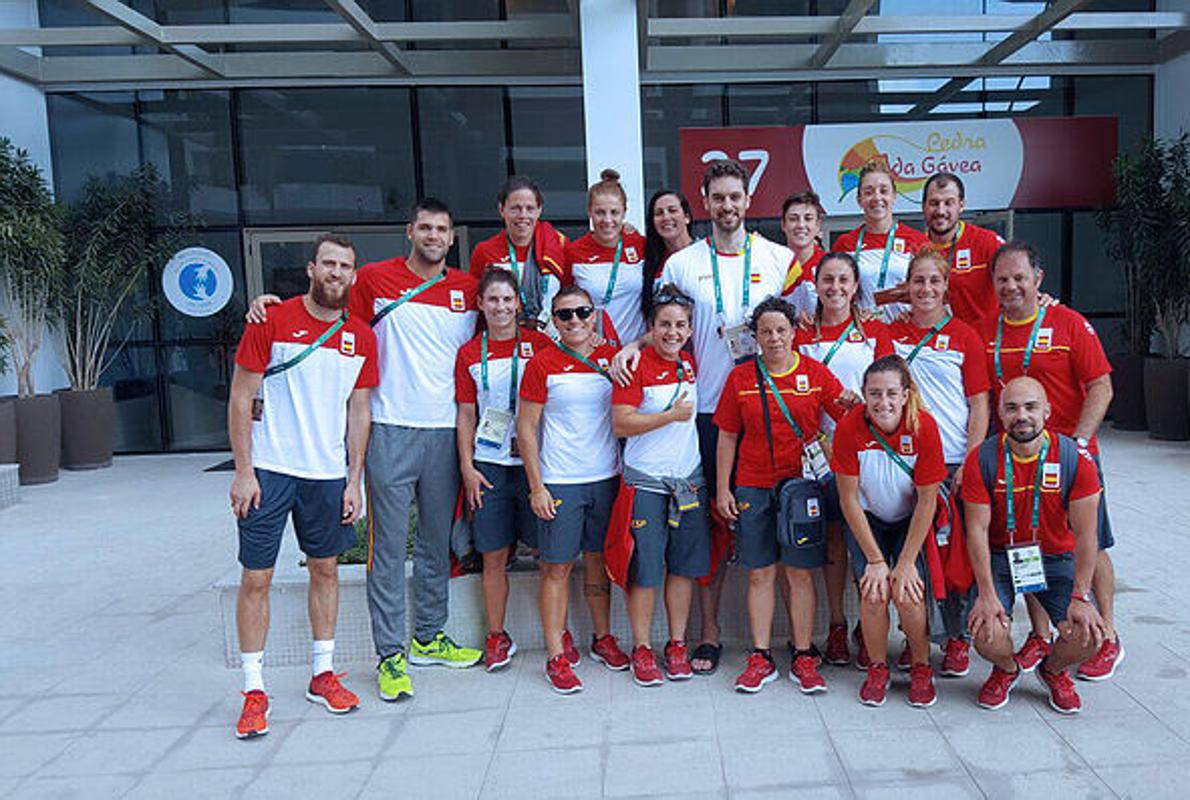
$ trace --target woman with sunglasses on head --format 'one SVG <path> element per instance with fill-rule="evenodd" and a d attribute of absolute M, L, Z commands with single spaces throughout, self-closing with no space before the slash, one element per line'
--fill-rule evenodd
<path fill-rule="evenodd" d="M 504 224 L 504 230 L 476 245 L 471 256 L 469 271 L 478 280 L 491 268 L 507 270 L 516 277 L 519 287 L 522 323 L 544 328 L 550 320 L 550 301 L 558 289 L 562 278 L 566 237 L 541 218 L 543 207 L 543 196 L 538 184 L 527 176 L 513 175 L 505 182 L 498 195 L 498 211 Z"/>
<path fill-rule="evenodd" d="M 517 648 L 504 626 L 508 594 L 507 563 L 519 538 L 536 547 L 536 519 L 528 508 L 528 486 L 516 439 L 515 422 L 519 385 L 530 360 L 541 350 L 554 346 L 550 338 L 533 326 L 519 327 L 519 287 L 512 271 L 491 268 L 479 279 L 478 302 L 483 321 L 481 332 L 458 351 L 455 374 L 459 462 L 467 513 L 471 515 L 476 550 L 482 554 L 484 600 L 489 629 L 484 648 L 484 667 L 490 672 L 508 665 Z"/>
<path fill-rule="evenodd" d="M 812 327 L 799 327 L 794 344 L 801 354 L 821 362 L 849 390 L 858 394 L 862 389 L 862 375 L 875 358 L 893 352 L 888 327 L 875 320 L 864 320 L 857 302 L 860 280 L 859 268 L 854 258 L 847 252 L 833 252 L 818 260 L 815 281 L 815 304 Z M 843 532 L 844 518 L 838 502 L 838 489 L 832 479 L 825 485 L 828 553 L 824 574 L 830 617 L 830 625 L 824 656 L 826 662 L 839 667 L 851 662 L 844 608 L 844 595 L 848 577 L 848 557 Z M 868 664 L 859 627 L 852 633 L 859 647 L 857 666 L 865 670 Z M 835 421 L 824 415 L 821 428 L 828 437 L 834 433 Z"/>
<path fill-rule="evenodd" d="M 595 321 L 597 311 L 588 292 L 575 284 L 564 285 L 553 299 L 553 321 L 561 337 L 555 346 L 540 351 L 528 365 L 520 390 L 517 435 L 528 484 L 530 508 L 538 520 L 538 542 L 541 564 L 539 605 L 548 657 L 545 673 L 552 687 L 561 694 L 580 691 L 583 685 L 573 670 L 580 657 L 566 630 L 570 573 L 575 560 L 581 552 L 584 562 L 584 590 L 595 630 L 589 654 L 612 670 L 627 670 L 629 661 L 610 632 L 610 586 L 603 562 L 604 542 L 619 484 L 620 465 L 619 446 L 612 429 L 611 408 L 612 382 L 607 371 L 616 348 L 604 343 L 598 344 Z"/>
<path fill-rule="evenodd" d="M 921 395 L 903 358 L 894 354 L 877 359 L 865 372 L 863 382 L 864 405 L 853 409 L 838 425 L 834 437 L 831 467 L 835 472 L 842 510 L 848 526 L 847 540 L 855 576 L 859 582 L 863 641 L 872 661 L 859 694 L 860 703 L 877 706 L 885 703 L 890 676 L 887 660 L 890 602 L 896 606 L 901 626 L 907 637 L 912 658 L 908 704 L 924 708 L 936 702 L 936 692 L 929 660 L 929 634 L 927 625 L 928 579 L 923 552 L 934 518 L 939 487 L 947 474 L 937 422 L 922 406 Z"/>
<path fill-rule="evenodd" d="M 951 492 L 961 487 L 962 466 L 969 452 L 979 446 L 987 436 L 990 412 L 989 399 L 990 384 L 982 338 L 968 324 L 954 317 L 947 305 L 947 295 L 950 264 L 946 256 L 935 249 L 925 249 L 915 254 L 909 265 L 907 280 L 911 310 L 908 319 L 895 321 L 890 327 L 895 352 L 904 358 L 927 406 L 939 426 Z M 940 674 L 950 677 L 966 675 L 969 668 L 970 635 L 967 630 L 967 612 L 970 607 L 970 597 L 951 594 L 942 605 L 947 638 Z"/>
<path fill-rule="evenodd" d="M 819 197 L 815 192 L 809 190 L 788 196 L 782 204 L 781 227 L 786 239 L 787 246 L 795 254 L 795 261 L 790 267 L 782 294 L 784 298 L 793 304 L 800 312 L 813 313 L 816 302 L 815 277 L 818 264 L 827 253 L 821 246 L 821 230 L 826 214 Z"/>
<path fill-rule="evenodd" d="M 565 246 L 563 283 L 573 282 L 587 291 L 599 309 L 606 311 L 614 330 L 600 330 L 605 339 L 625 342 L 637 340 L 646 331 L 640 303 L 644 282 L 642 269 L 646 245 L 645 238 L 635 231 L 626 230 L 625 223 L 627 196 L 619 180 L 619 173 L 613 169 L 604 169 L 600 180 L 591 186 L 588 193 L 587 210 L 592 231 Z"/>
<path fill-rule="evenodd" d="M 648 320 L 654 292 L 658 290 L 661 270 L 669 256 L 693 243 L 690 229 L 693 219 L 690 205 L 683 195 L 671 189 L 661 189 L 653 194 L 649 201 L 645 222 L 645 256 L 643 266 L 643 290 L 641 294 L 641 308 L 643 316 Z"/>
<path fill-rule="evenodd" d="M 631 535 L 635 546 L 628 572 L 628 613 L 633 633 L 632 670 L 634 681 L 641 686 L 660 685 L 663 674 L 652 648 L 650 635 L 657 586 L 663 586 L 670 637 L 664 648 L 664 675 L 674 681 L 693 677 L 685 636 L 696 581 L 710 570 L 710 533 L 707 516 L 708 498 L 702 470 L 694 411 L 697 400 L 694 357 L 681 351 L 692 333 L 693 300 L 669 284 L 656 295 L 648 316 L 650 343 L 642 352 L 641 362 L 629 386 L 613 388 L 613 430 L 624 439 L 624 480 L 633 491 Z"/>
<path fill-rule="evenodd" d="M 816 597 L 812 571 L 825 565 L 827 553 L 824 537 L 788 545 L 780 544 L 777 533 L 780 485 L 788 478 L 801 478 L 810 461 L 825 462 L 817 440 L 821 413 L 841 417 L 849 406 L 859 401 L 822 364 L 792 348 L 798 314 L 787 301 L 770 297 L 756 306 L 749 321 L 759 348 L 758 355 L 735 367 L 728 377 L 713 419 L 718 428 L 717 465 L 717 507 L 736 528 L 735 551 L 739 565 L 749 570 L 747 606 L 754 649 L 735 685 L 737 691 L 755 693 L 778 676 L 770 647 L 778 572 L 787 583 L 792 655 L 790 677 L 803 693 L 825 691 L 827 685 L 818 670 L 819 656 L 812 643 Z M 734 465 L 735 491 L 730 483 Z"/>
<path fill-rule="evenodd" d="M 856 198 L 864 217 L 863 223 L 854 230 L 844 234 L 836 241 L 833 249 L 851 253 L 858 264 L 861 276 L 859 299 L 860 307 L 866 310 L 879 309 L 884 320 L 891 321 L 907 309 L 907 291 L 904 283 L 910 256 L 930 244 L 926 234 L 895 221 L 894 210 L 897 194 L 895 177 L 884 159 L 870 161 L 860 170 Z"/>

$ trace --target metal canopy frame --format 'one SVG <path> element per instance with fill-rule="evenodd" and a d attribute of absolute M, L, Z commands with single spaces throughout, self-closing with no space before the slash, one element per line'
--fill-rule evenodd
<path fill-rule="evenodd" d="M 374 21 L 356 0 L 323 0 L 343 21 L 318 23 L 161 25 L 117 0 L 85 0 L 86 4 L 117 24 L 51 28 L 0 28 L 0 71 L 48 92 L 145 89 L 363 85 L 477 85 L 582 84 L 575 0 L 569 0 L 568 13 L 517 15 L 505 20 L 383 23 Z M 646 0 L 638 0 L 643 84 L 793 82 L 893 78 L 950 78 L 942 87 L 911 107 L 909 117 L 922 117 L 959 93 L 973 77 L 1037 75 L 1151 74 L 1157 66 L 1190 50 L 1190 12 L 1079 12 L 1087 0 L 1052 0 L 1040 14 L 939 16 L 871 15 L 873 0 L 851 0 L 840 16 L 648 18 Z M 98 47 L 100 54 L 87 56 L 46 54 L 39 48 Z M 980 41 L 955 40 L 950 34 L 980 34 Z"/>

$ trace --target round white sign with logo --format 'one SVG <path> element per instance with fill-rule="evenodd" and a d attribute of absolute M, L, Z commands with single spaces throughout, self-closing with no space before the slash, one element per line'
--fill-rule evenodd
<path fill-rule="evenodd" d="M 207 317 L 220 311 L 230 299 L 234 289 L 233 277 L 229 266 L 221 256 L 211 250 L 200 247 L 192 247 L 181 250 L 172 257 L 163 270 L 162 279 L 163 292 L 172 306 L 180 312 L 190 317 Z"/>

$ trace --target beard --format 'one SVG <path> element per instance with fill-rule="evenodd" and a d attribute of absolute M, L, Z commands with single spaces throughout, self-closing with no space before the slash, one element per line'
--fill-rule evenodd
<path fill-rule="evenodd" d="M 1014 426 L 1008 432 L 1008 436 L 1014 441 L 1020 444 L 1027 444 L 1040 436 L 1043 430 L 1042 426 L 1032 427 L 1019 427 Z"/>
<path fill-rule="evenodd" d="M 337 292 L 333 286 L 325 283 L 312 282 L 310 289 L 311 298 L 316 304 L 325 308 L 336 309 L 342 309 L 348 307 L 350 286 L 342 285 Z"/>

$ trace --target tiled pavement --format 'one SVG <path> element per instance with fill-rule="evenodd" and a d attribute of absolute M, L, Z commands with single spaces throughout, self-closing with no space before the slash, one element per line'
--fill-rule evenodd
<path fill-rule="evenodd" d="M 744 653 L 728 652 L 718 676 L 644 691 L 587 660 L 579 669 L 588 689 L 575 697 L 554 696 L 541 677 L 542 653 L 521 653 L 505 673 L 416 671 L 416 700 L 391 707 L 374 699 L 371 663 L 346 664 L 347 682 L 364 696 L 360 712 L 336 719 L 302 699 L 307 670 L 281 667 L 265 673 L 275 702 L 270 736 L 242 743 L 230 734 L 239 706 L 239 673 L 223 668 L 217 601 L 210 587 L 234 562 L 234 539 L 227 512 L 227 473 L 201 473 L 218 455 L 120 458 L 110 471 L 64 475 L 59 484 L 24 489 L 20 505 L 0 513 L 0 544 L 4 557 L 0 602 L 0 797 L 383 797 L 618 797 L 622 796 L 845 797 L 1185 797 L 1182 774 L 1190 758 L 1190 581 L 1190 444 L 1166 444 L 1109 430 L 1103 436 L 1111 505 L 1118 538 L 1119 620 L 1129 656 L 1114 681 L 1079 685 L 1087 708 L 1079 718 L 1063 718 L 1049 710 L 1034 679 L 1025 679 L 1007 708 L 995 713 L 977 710 L 972 700 L 988 668 L 977 659 L 968 678 L 939 681 L 940 701 L 925 712 L 904 705 L 905 679 L 896 677 L 888 705 L 874 710 L 856 703 L 860 672 L 827 668 L 830 693 L 807 699 L 785 680 L 754 696 L 738 696 L 728 689 Z"/>

